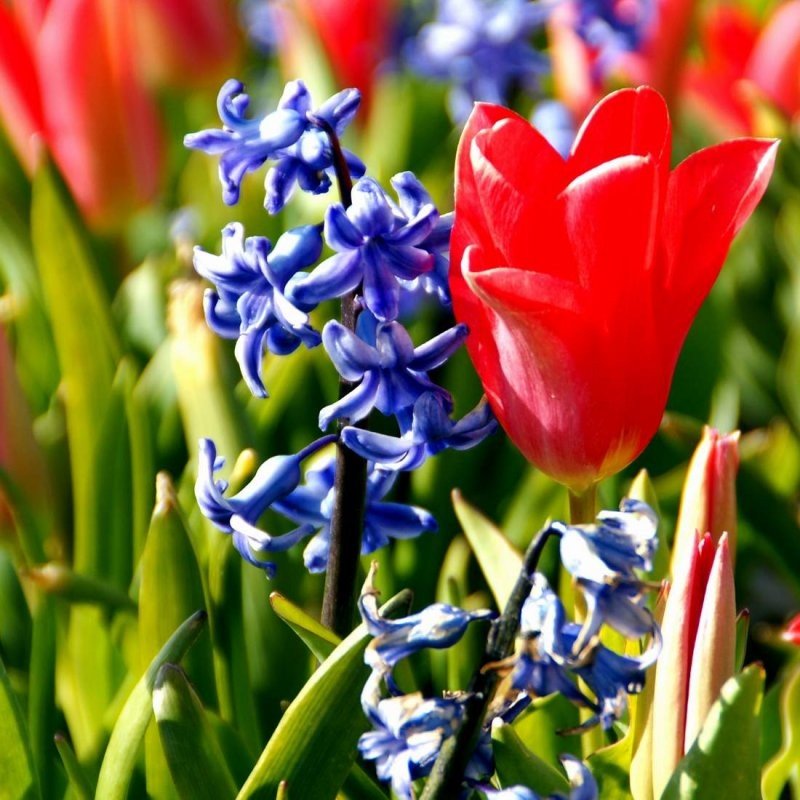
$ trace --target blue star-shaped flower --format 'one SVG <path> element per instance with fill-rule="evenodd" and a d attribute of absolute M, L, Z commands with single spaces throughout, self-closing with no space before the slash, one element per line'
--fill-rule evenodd
<path fill-rule="evenodd" d="M 256 397 L 267 397 L 267 392 L 262 379 L 262 361 L 265 350 L 282 355 L 292 352 L 302 342 L 308 347 L 316 346 L 321 340 L 320 334 L 311 327 L 307 313 L 310 307 L 297 305 L 286 297 L 286 287 L 296 272 L 317 262 L 322 246 L 321 234 L 316 226 L 305 226 L 288 231 L 279 238 L 274 249 L 265 237 L 245 237 L 242 225 L 234 222 L 222 230 L 222 255 L 214 255 L 195 247 L 194 266 L 197 272 L 215 285 L 216 291 L 208 290 L 203 301 L 209 328 L 224 338 L 237 339 L 236 356 L 246 383 Z"/>
<path fill-rule="evenodd" d="M 410 219 L 392 202 L 377 182 L 370 178 L 361 178 L 352 190 L 352 205 L 346 209 L 340 204 L 330 205 L 325 216 L 324 230 L 326 242 L 337 253 L 321 264 L 308 276 L 294 286 L 294 297 L 302 303 L 317 304 L 325 300 L 341 296 L 362 287 L 364 305 L 381 321 L 395 320 L 398 314 L 402 280 L 412 280 L 432 270 L 436 257 L 422 246 L 435 230 L 439 219 L 438 211 L 432 203 L 424 203 Z"/>
<path fill-rule="evenodd" d="M 344 444 L 363 457 L 380 464 L 386 469 L 398 471 L 417 469 L 428 458 L 447 448 L 460 450 L 472 448 L 497 429 L 497 422 L 484 398 L 478 406 L 457 422 L 450 419 L 451 406 L 448 399 L 437 392 L 426 392 L 416 400 L 411 414 L 405 413 L 400 416 L 401 435 L 396 437 L 348 426 L 342 430 L 341 437 Z"/>
<path fill-rule="evenodd" d="M 367 416 L 374 407 L 386 415 L 397 415 L 411 409 L 422 394 L 432 394 L 439 398 L 443 406 L 449 409 L 453 406 L 449 393 L 434 384 L 427 376 L 427 372 L 443 364 L 461 344 L 467 335 L 467 326 L 457 325 L 416 348 L 405 328 L 398 322 L 376 323 L 375 318 L 365 311 L 360 317 L 355 334 L 336 321 L 329 321 L 324 327 L 322 336 L 324 347 L 340 375 L 348 381 L 359 384 L 339 401 L 322 409 L 319 416 L 320 429 L 325 429 L 333 419 L 342 418 L 355 422 Z"/>
<path fill-rule="evenodd" d="M 297 487 L 271 507 L 294 522 L 307 526 L 316 534 L 304 550 L 304 563 L 311 573 L 323 572 L 327 568 L 329 547 L 331 518 L 334 502 L 335 461 L 331 458 L 323 467 L 307 470 L 304 485 Z M 415 538 L 423 533 L 438 530 L 436 520 L 430 513 L 418 507 L 382 501 L 391 489 L 396 475 L 371 466 L 368 474 L 361 554 L 367 555 L 387 545 L 392 538 L 401 539 Z"/>
<path fill-rule="evenodd" d="M 303 524 L 292 532 L 279 536 L 271 536 L 256 527 L 256 523 L 263 513 L 278 500 L 287 496 L 297 487 L 301 479 L 300 463 L 307 457 L 335 440 L 335 436 L 324 436 L 296 454 L 275 456 L 263 463 L 247 485 L 234 495 L 226 497 L 228 482 L 214 478 L 214 474 L 224 466 L 224 459 L 217 457 L 215 444 L 209 439 L 201 439 L 199 445 L 199 460 L 195 491 L 197 501 L 203 515 L 222 531 L 232 535 L 234 547 L 247 562 L 265 571 L 271 577 L 276 569 L 275 564 L 257 559 L 253 552 L 275 552 L 284 551 L 315 531 L 313 525 Z"/>
<path fill-rule="evenodd" d="M 231 79 L 225 83 L 219 92 L 217 106 L 223 128 L 206 130 L 187 135 L 184 139 L 185 146 L 213 155 L 220 155 L 219 173 L 225 204 L 232 205 L 238 202 L 242 180 L 247 173 L 257 170 L 269 159 L 276 162 L 267 174 L 265 206 L 269 213 L 276 213 L 283 208 L 297 185 L 306 191 L 317 194 L 326 192 L 330 188 L 333 169 L 333 152 L 329 138 L 316 121 L 321 119 L 340 136 L 355 114 L 360 102 L 360 93 L 354 89 L 347 89 L 335 95 L 313 111 L 310 93 L 302 81 L 288 82 L 275 110 L 261 118 L 248 118 L 246 114 L 250 101 L 241 82 Z M 365 167 L 357 157 L 345 150 L 344 155 L 352 176 L 359 177 L 365 173 Z"/>

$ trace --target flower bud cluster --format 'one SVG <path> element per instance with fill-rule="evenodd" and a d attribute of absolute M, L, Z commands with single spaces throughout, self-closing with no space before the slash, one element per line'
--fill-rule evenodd
<path fill-rule="evenodd" d="M 356 113 L 360 98 L 356 89 L 342 91 L 314 110 L 309 92 L 301 80 L 288 83 L 276 109 L 260 118 L 246 116 L 249 100 L 240 82 L 225 83 L 217 101 L 223 127 L 186 136 L 186 146 L 219 156 L 224 202 L 236 204 L 244 176 L 270 162 L 265 181 L 265 207 L 270 214 L 282 209 L 296 187 L 315 194 L 327 192 L 333 176 L 341 182 L 360 177 L 350 192 L 328 208 L 322 224 L 301 226 L 285 232 L 273 245 L 265 236 L 246 236 L 242 226 L 233 222 L 223 230 L 221 255 L 195 249 L 195 271 L 214 286 L 206 291 L 204 306 L 208 326 L 222 337 L 236 340 L 235 353 L 244 380 L 254 397 L 267 397 L 262 368 L 264 354 L 286 355 L 301 345 L 311 348 L 321 343 L 349 391 L 319 412 L 319 427 L 324 430 L 337 421 L 339 435 L 320 439 L 297 455 L 270 458 L 249 484 L 234 496 L 226 497 L 227 485 L 213 477 L 221 465 L 211 442 L 203 441 L 196 493 L 202 511 L 220 530 L 232 534 L 234 544 L 245 559 L 272 574 L 275 565 L 255 557 L 254 553 L 281 551 L 312 535 L 305 552 L 305 563 L 313 573 L 326 570 L 334 500 L 335 460 L 310 466 L 302 483 L 299 461 L 337 438 L 369 463 L 361 553 L 369 554 L 394 538 L 409 538 L 437 528 L 434 518 L 423 509 L 384 501 L 399 471 L 414 469 L 444 448 L 470 448 L 496 429 L 496 423 L 485 401 L 459 421 L 452 420 L 453 397 L 428 377 L 465 341 L 467 326 L 458 325 L 417 346 L 398 318 L 402 308 L 422 292 L 449 310 L 448 259 L 452 214 L 440 214 L 421 182 L 409 171 L 391 178 L 396 201 L 366 171 L 358 157 L 340 148 L 338 138 Z M 310 316 L 321 303 L 356 296 L 357 323 L 353 329 L 332 319 L 317 331 Z M 268 507 L 299 525 L 289 533 L 273 537 L 258 528 L 259 518 Z M 375 433 L 354 425 L 376 411 L 396 419 L 398 436 Z M 320 262 L 325 244 L 333 253 Z"/>

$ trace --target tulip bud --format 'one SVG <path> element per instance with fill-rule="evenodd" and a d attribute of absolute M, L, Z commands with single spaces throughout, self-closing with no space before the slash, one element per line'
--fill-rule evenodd
<path fill-rule="evenodd" d="M 672 575 L 676 574 L 677 566 L 683 563 L 686 550 L 694 546 L 696 533 L 710 533 L 714 542 L 718 541 L 723 533 L 727 531 L 731 554 L 735 553 L 737 524 L 735 484 L 739 461 L 738 445 L 740 433 L 724 434 L 705 426 L 701 440 L 691 460 L 683 490 L 673 546 L 672 565 Z"/>
<path fill-rule="evenodd" d="M 663 645 L 655 675 L 652 719 L 654 748 L 652 758 L 653 795 L 656 799 L 660 796 L 683 755 L 690 748 L 723 684 L 734 672 L 736 641 L 736 623 L 733 576 L 728 539 L 724 534 L 716 546 L 710 534 L 695 535 L 694 546 L 685 550 L 666 604 L 662 629 Z"/>

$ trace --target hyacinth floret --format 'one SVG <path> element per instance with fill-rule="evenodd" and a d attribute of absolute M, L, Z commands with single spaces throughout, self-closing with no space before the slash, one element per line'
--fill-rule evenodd
<path fill-rule="evenodd" d="M 636 574 L 636 570 L 650 571 L 657 544 L 657 517 L 650 507 L 642 501 L 623 499 L 619 511 L 601 511 L 594 525 L 572 525 L 556 524 L 561 533 L 560 552 L 562 562 L 583 591 L 587 606 L 587 616 L 579 643 L 579 647 L 597 634 L 603 624 L 608 624 L 627 637 L 634 638 L 644 636 L 653 629 L 653 618 L 645 603 L 645 593 L 648 587 Z"/>
<path fill-rule="evenodd" d="M 476 100 L 506 105 L 514 88 L 535 90 L 542 75 L 548 71 L 549 63 L 545 55 L 537 51 L 531 42 L 532 35 L 542 27 L 552 7 L 551 3 L 522 0 L 438 0 L 436 20 L 423 27 L 415 39 L 410 42 L 407 52 L 407 60 L 411 67 L 421 74 L 450 82 L 449 106 L 453 118 L 459 122 L 465 120 Z"/>
<path fill-rule="evenodd" d="M 335 440 L 335 436 L 324 436 L 312 443 L 297 454 L 273 456 L 261 465 L 251 480 L 237 494 L 226 496 L 229 485 L 227 481 L 215 478 L 215 473 L 224 467 L 225 459 L 218 456 L 213 441 L 206 438 L 200 440 L 198 472 L 195 487 L 195 495 L 202 514 L 220 530 L 231 535 L 235 548 L 247 562 L 263 570 L 271 577 L 276 569 L 273 563 L 259 560 L 253 553 L 285 551 L 313 532 L 313 526 L 305 524 L 290 532 L 279 536 L 272 536 L 256 527 L 257 521 L 272 504 L 291 493 L 301 481 L 300 465 L 303 460 Z"/>
<path fill-rule="evenodd" d="M 445 603 L 435 603 L 416 613 L 400 619 L 387 619 L 380 615 L 377 600 L 378 593 L 373 583 L 378 563 L 373 562 L 359 599 L 359 610 L 368 632 L 374 637 L 365 651 L 365 662 L 373 669 L 384 673 L 389 671 L 401 660 L 423 649 L 441 649 L 449 647 L 461 639 L 470 623 L 479 620 L 489 620 L 496 617 L 496 613 L 486 609 L 469 612 Z"/>
<path fill-rule="evenodd" d="M 419 243 L 418 247 L 434 256 L 434 264 L 431 270 L 412 280 L 406 281 L 401 279 L 400 284 L 409 292 L 421 291 L 436 298 L 443 307 L 451 306 L 451 296 L 449 286 L 449 260 L 450 242 L 454 218 L 453 211 L 440 215 L 431 233 Z M 405 224 L 418 216 L 425 207 L 434 204 L 431 196 L 416 176 L 410 170 L 396 175 L 390 180 L 398 198 L 397 208 L 401 216 L 401 224 Z"/>
<path fill-rule="evenodd" d="M 352 332 L 336 321 L 329 321 L 324 327 L 322 336 L 325 349 L 340 375 L 357 386 L 340 400 L 322 409 L 319 416 L 320 428 L 325 430 L 333 419 L 343 418 L 355 422 L 365 417 L 375 408 L 385 415 L 401 415 L 412 407 L 423 394 L 432 393 L 441 399 L 443 405 L 452 410 L 452 400 L 450 394 L 433 383 L 427 376 L 428 371 L 442 365 L 462 344 L 467 334 L 466 326 L 457 325 L 415 348 L 406 329 L 397 322 L 379 322 L 368 312 L 362 312 L 359 318 L 356 333 Z"/>
<path fill-rule="evenodd" d="M 350 426 L 343 428 L 341 438 L 345 445 L 363 457 L 379 464 L 387 470 L 402 471 L 417 469 L 430 457 L 447 448 L 462 450 L 473 447 L 497 430 L 497 422 L 486 399 L 482 399 L 475 408 L 458 421 L 453 421 L 450 417 L 451 405 L 438 392 L 426 392 L 417 399 L 409 413 L 408 409 L 399 416 L 400 436 L 393 436 Z"/>
<path fill-rule="evenodd" d="M 322 248 L 321 234 L 318 227 L 309 225 L 292 229 L 281 235 L 273 249 L 268 238 L 257 236 L 245 237 L 243 227 L 238 223 L 232 223 L 222 230 L 222 255 L 214 255 L 196 247 L 194 254 L 194 267 L 198 274 L 214 284 L 215 290 L 207 290 L 204 299 L 205 316 L 209 327 L 222 338 L 237 339 L 235 352 L 242 374 L 252 394 L 258 397 L 267 397 L 267 391 L 262 379 L 262 361 L 266 350 L 280 356 L 293 352 L 301 343 L 310 348 L 320 343 L 321 335 L 311 327 L 308 314 L 312 307 L 298 305 L 286 297 L 287 286 L 298 272 L 313 265 L 318 259 Z"/>
<path fill-rule="evenodd" d="M 381 692 L 382 677 L 380 671 L 373 671 L 362 693 L 362 709 L 374 728 L 360 736 L 358 747 L 363 759 L 375 761 L 377 778 L 390 783 L 395 796 L 404 800 L 413 800 L 412 782 L 429 774 L 444 741 L 456 731 L 463 717 L 464 707 L 462 698 L 437 698 L 425 699 L 420 692 L 383 698 Z"/>
<path fill-rule="evenodd" d="M 265 181 L 266 194 L 265 205 L 269 213 L 278 213 L 288 201 L 297 185 L 303 190 L 316 194 L 327 192 L 330 187 L 333 168 L 333 152 L 328 134 L 319 125 L 320 120 L 340 135 L 355 115 L 360 102 L 360 93 L 354 89 L 344 89 L 313 110 L 310 93 L 302 81 L 290 81 L 286 86 L 275 110 L 261 117 L 247 117 L 250 99 L 240 81 L 233 79 L 226 82 L 219 92 L 217 106 L 223 129 L 210 129 L 187 135 L 183 140 L 187 147 L 220 156 L 219 173 L 225 203 L 232 206 L 238 202 L 243 178 L 247 173 L 257 170 L 270 160 L 275 162 L 267 174 Z M 363 163 L 349 151 L 343 152 L 352 175 L 361 176 L 366 171 Z"/>
<path fill-rule="evenodd" d="M 296 487 L 271 505 L 273 509 L 299 525 L 310 534 L 315 534 L 304 550 L 304 563 L 311 573 L 323 572 L 327 568 L 330 539 L 330 529 L 334 500 L 335 461 L 332 457 L 322 465 L 306 470 L 304 484 Z M 361 552 L 365 556 L 387 545 L 390 539 L 404 539 L 415 538 L 423 533 L 436 531 L 438 527 L 434 516 L 420 507 L 383 501 L 395 482 L 396 475 L 369 464 Z"/>
<path fill-rule="evenodd" d="M 330 205 L 325 214 L 324 233 L 326 242 L 336 253 L 321 264 L 308 276 L 294 286 L 294 297 L 302 303 L 317 304 L 325 300 L 340 297 L 361 287 L 364 306 L 381 321 L 390 321 L 398 318 L 402 281 L 411 281 L 432 270 L 435 262 L 435 255 L 424 248 L 424 244 L 435 231 L 440 216 L 433 202 L 424 203 L 411 218 L 405 216 L 377 182 L 370 178 L 362 178 L 352 188 L 352 204 L 347 209 L 341 204 Z"/>

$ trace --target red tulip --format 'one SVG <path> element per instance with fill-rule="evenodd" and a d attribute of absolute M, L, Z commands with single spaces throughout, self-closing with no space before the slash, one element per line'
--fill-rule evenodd
<path fill-rule="evenodd" d="M 713 10 L 702 23 L 701 32 L 703 59 L 688 66 L 684 82 L 684 92 L 693 109 L 713 127 L 729 134 L 748 133 L 757 129 L 759 122 L 759 103 L 765 103 L 790 120 L 800 113 L 800 0 L 791 0 L 776 8 L 763 26 L 745 10 L 721 6 Z"/>
<path fill-rule="evenodd" d="M 156 82 L 177 86 L 215 86 L 224 78 L 235 72 L 235 63 L 241 47 L 240 27 L 237 18 L 236 5 L 228 0 L 134 0 L 132 7 L 134 11 L 138 37 L 137 60 L 150 78 Z"/>
<path fill-rule="evenodd" d="M 745 138 L 702 150 L 670 172 L 671 129 L 665 102 L 652 88 L 617 91 L 599 104 L 585 121 L 565 161 L 529 123 L 506 108 L 478 103 L 462 134 L 457 156 L 451 281 L 456 319 L 469 325 L 468 350 L 499 421 L 528 459 L 548 474 L 577 492 L 624 467 L 644 449 L 659 425 L 679 351 L 695 315 L 714 282 L 733 239 L 763 195 L 773 167 L 777 142 Z"/>
<path fill-rule="evenodd" d="M 302 19 L 315 33 L 325 50 L 335 77 L 340 88 L 359 88 L 365 107 L 369 104 L 379 68 L 389 53 L 392 37 L 392 27 L 395 16 L 395 0 L 348 0 L 297 0 L 295 6 Z M 294 36 L 290 19 L 287 31 L 287 38 Z M 287 44 L 291 51 L 291 41 Z"/>
<path fill-rule="evenodd" d="M 157 187 L 160 146 L 154 107 L 140 85 L 131 60 L 135 51 L 124 4 L 111 4 L 98 0 L 37 0 L 29 5 L 18 2 L 12 10 L 0 3 L 0 118 L 23 165 L 31 172 L 36 158 L 34 134 L 48 147 L 77 200 L 90 220 L 99 225 L 108 225 L 136 205 L 152 197 Z"/>

